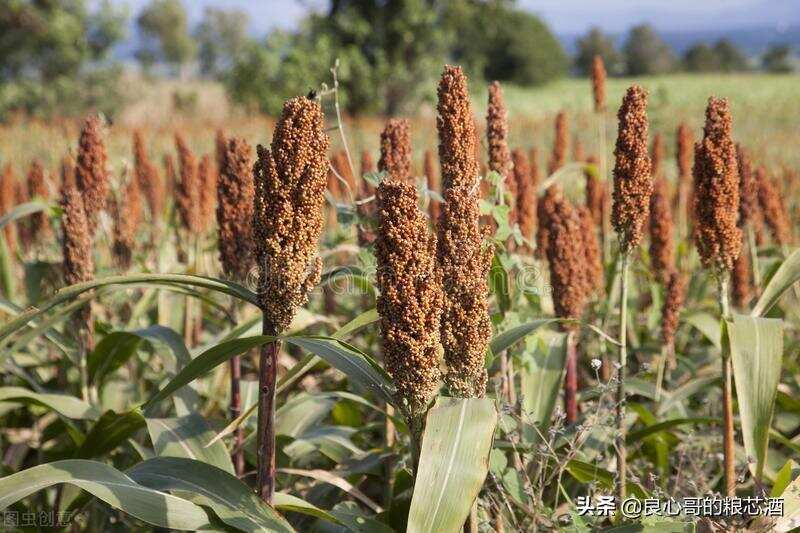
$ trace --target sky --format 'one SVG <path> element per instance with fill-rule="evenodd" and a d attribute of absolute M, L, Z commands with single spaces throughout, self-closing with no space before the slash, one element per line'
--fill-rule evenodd
<path fill-rule="evenodd" d="M 582 33 L 595 24 L 610 33 L 620 33 L 637 23 L 648 22 L 661 31 L 694 31 L 762 27 L 779 32 L 787 26 L 800 24 L 800 0 L 516 0 L 520 7 L 540 15 L 557 34 L 571 34 Z M 277 27 L 292 29 L 310 9 L 317 9 L 328 5 L 328 0 L 184 0 L 193 21 L 199 20 L 205 7 L 236 8 L 246 11 L 251 17 L 251 32 L 261 34 Z M 150 0 L 112 0 L 119 4 L 128 4 L 134 16 Z"/>

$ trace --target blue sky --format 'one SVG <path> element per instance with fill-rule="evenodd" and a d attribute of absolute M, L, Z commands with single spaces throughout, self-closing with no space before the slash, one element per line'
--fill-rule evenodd
<path fill-rule="evenodd" d="M 583 32 L 592 25 L 598 25 L 608 32 L 620 32 L 637 23 L 648 22 L 663 31 L 677 31 L 683 29 L 694 31 L 710 29 L 715 30 L 760 26 L 779 32 L 788 25 L 800 25 L 800 0 L 517 0 L 519 6 L 542 16 L 556 33 L 567 34 Z M 243 9 L 251 16 L 251 30 L 255 33 L 263 33 L 275 27 L 291 28 L 311 9 L 317 9 L 328 5 L 328 0 L 184 0 L 193 20 L 199 19 L 205 7 L 212 6 Z M 114 0 L 115 3 L 127 3 L 135 15 L 149 0 Z"/>

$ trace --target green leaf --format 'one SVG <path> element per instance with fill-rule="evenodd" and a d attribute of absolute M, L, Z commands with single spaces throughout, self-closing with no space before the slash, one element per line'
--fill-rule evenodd
<path fill-rule="evenodd" d="M 0 510 L 38 491 L 56 484 L 65 483 L 85 490 L 113 507 L 148 523 L 159 527 L 182 530 L 195 530 L 209 527 L 208 517 L 201 507 L 187 500 L 140 485 L 126 475 L 110 466 L 96 461 L 78 460 L 65 460 L 36 466 L 0 479 Z"/>
<path fill-rule="evenodd" d="M 783 320 L 760 318 L 742 315 L 734 315 L 731 321 L 727 321 L 726 328 L 729 340 L 736 387 L 736 393 L 746 453 L 757 461 L 755 467 L 752 471 L 757 480 L 761 479 L 767 455 L 769 436 L 781 371 L 783 348 Z"/>
<path fill-rule="evenodd" d="M 662 422 L 653 424 L 638 430 L 632 431 L 626 435 L 626 444 L 633 444 L 648 437 L 660 432 L 684 425 L 695 424 L 717 424 L 721 422 L 721 419 L 710 417 L 692 417 L 688 418 L 683 418 L 667 420 Z"/>
<path fill-rule="evenodd" d="M 100 383 L 105 376 L 119 368 L 135 353 L 141 341 L 141 336 L 127 332 L 119 331 L 108 334 L 96 345 L 94 350 L 87 357 L 87 370 L 90 383 Z"/>
<path fill-rule="evenodd" d="M 800 477 L 796 477 L 780 494 L 784 501 L 783 508 L 783 515 L 774 522 L 771 531 L 780 532 L 796 531 L 796 529 L 800 524 Z"/>
<path fill-rule="evenodd" d="M 715 375 L 707 376 L 693 379 L 666 395 L 666 399 L 661 402 L 657 410 L 657 414 L 661 415 L 666 413 L 685 400 L 698 393 L 706 391 L 721 382 L 721 376 L 717 374 Z"/>
<path fill-rule="evenodd" d="M 13 210 L 0 217 L 0 231 L 8 224 L 27 216 L 51 209 L 53 206 L 51 203 L 39 201 L 32 201 L 15 206 Z"/>
<path fill-rule="evenodd" d="M 276 492 L 273 496 L 273 504 L 276 509 L 285 512 L 294 512 L 325 520 L 338 525 L 344 525 L 339 519 L 332 514 L 297 497 L 286 493 Z"/>
<path fill-rule="evenodd" d="M 7 298 L 12 299 L 16 291 L 16 279 L 13 262 L 9 252 L 5 237 L 5 232 L 0 230 L 0 289 Z"/>
<path fill-rule="evenodd" d="M 698 312 L 687 315 L 683 320 L 687 323 L 694 327 L 704 335 L 717 349 L 721 349 L 721 331 L 719 318 L 708 313 L 704 312 Z"/>
<path fill-rule="evenodd" d="M 582 483 L 589 483 L 595 481 L 599 483 L 607 489 L 614 489 L 614 474 L 598 466 L 578 460 L 572 459 L 567 462 L 566 469 L 575 479 Z M 628 492 L 640 499 L 646 498 L 647 494 L 641 486 L 632 482 L 627 482 L 626 487 Z"/>
<path fill-rule="evenodd" d="M 503 264 L 499 253 L 495 253 L 493 256 L 489 275 L 491 292 L 495 295 L 502 315 L 509 311 L 511 306 L 511 300 L 509 284 L 509 278 L 508 273 Z"/>
<path fill-rule="evenodd" d="M 444 533 L 460 531 L 468 516 L 473 502 L 480 491 L 488 471 L 489 454 L 498 416 L 493 400 L 479 398 L 452 398 L 440 397 L 429 412 L 423 437 L 417 475 L 409 515 L 407 532 L 412 533 L 435 531 Z"/>
<path fill-rule="evenodd" d="M 544 326 L 558 321 L 558 319 L 539 319 L 514 327 L 495 336 L 490 343 L 490 349 L 493 354 L 497 354 L 509 348 L 530 334 L 536 331 L 540 328 Z"/>
<path fill-rule="evenodd" d="M 139 410 L 134 410 L 120 414 L 107 410 L 92 427 L 75 455 L 76 459 L 87 459 L 99 457 L 111 451 L 130 437 L 137 431 L 145 426 L 145 419 Z"/>
<path fill-rule="evenodd" d="M 767 284 L 752 311 L 750 316 L 759 317 L 766 315 L 769 311 L 778 301 L 785 292 L 795 283 L 800 280 L 800 248 L 791 253 L 783 262 Z"/>
<path fill-rule="evenodd" d="M 542 330 L 537 335 L 535 342 L 535 350 L 531 354 L 525 353 L 522 357 L 522 363 L 519 368 L 520 378 L 520 391 L 523 396 L 522 403 L 522 409 L 526 413 L 525 420 L 530 421 L 532 425 L 527 424 L 522 428 L 527 440 L 532 443 L 539 442 L 541 436 L 545 435 L 550 422 L 551 416 L 560 392 L 566 357 L 567 337 L 565 333 Z"/>
<path fill-rule="evenodd" d="M 222 441 L 207 445 L 213 439 L 214 433 L 206 421 L 200 414 L 194 413 L 179 418 L 147 418 L 146 423 L 156 454 L 163 457 L 180 457 L 200 461 L 212 465 L 232 474 L 234 470 L 230 457 Z"/>
<path fill-rule="evenodd" d="M 159 457 L 139 463 L 126 472 L 132 479 L 140 484 L 160 491 L 177 490 L 194 495 L 187 497 L 196 504 L 210 507 L 225 524 L 239 530 L 251 532 L 287 532 L 295 530 L 276 511 L 264 502 L 245 484 L 230 473 L 204 462 L 185 458 L 171 457 Z"/>
<path fill-rule="evenodd" d="M 78 420 L 96 420 L 100 415 L 99 410 L 93 406 L 77 398 L 63 394 L 45 393 L 38 393 L 19 387 L 2 387 L 0 390 L 0 402 L 10 402 L 40 405 L 48 408 L 69 419 Z"/>

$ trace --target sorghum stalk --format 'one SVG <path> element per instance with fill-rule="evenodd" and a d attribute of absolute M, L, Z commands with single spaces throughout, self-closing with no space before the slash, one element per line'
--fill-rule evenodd
<path fill-rule="evenodd" d="M 329 139 L 325 133 L 323 113 L 319 101 L 297 96 L 286 102 L 274 132 L 270 150 L 258 145 L 254 176 L 255 189 L 253 223 L 254 248 L 259 272 L 258 295 L 263 318 L 262 330 L 265 335 L 277 336 L 288 327 L 298 308 L 306 302 L 310 291 L 320 280 L 322 263 L 316 252 L 323 225 Z M 277 339 L 261 348 L 259 373 L 258 460 L 258 494 L 267 502 L 271 501 L 275 486 L 275 437 L 274 414 L 278 343 Z"/>
<path fill-rule="evenodd" d="M 245 280 L 253 264 L 253 246 L 252 231 L 254 191 L 252 168 L 252 152 L 250 146 L 242 139 L 232 138 L 223 146 L 217 145 L 218 152 L 219 178 L 217 185 L 217 203 L 216 212 L 218 231 L 218 246 L 220 250 L 220 259 L 224 272 L 227 277 L 241 282 Z M 229 411 L 232 420 L 237 419 L 241 413 L 241 394 L 240 390 L 241 364 L 240 356 L 230 359 L 230 387 L 231 395 Z M 233 459 L 236 475 L 242 475 L 245 466 L 243 445 L 244 439 L 243 428 L 239 427 L 235 433 Z M 236 324 L 238 311 L 235 299 L 231 304 L 231 317 Z"/>
<path fill-rule="evenodd" d="M 442 315 L 441 338 L 448 370 L 444 380 L 453 395 L 463 397 L 484 397 L 487 375 L 484 363 L 485 355 L 492 329 L 488 306 L 488 284 L 487 277 L 493 250 L 485 246 L 480 224 L 478 173 L 475 127 L 470 104 L 466 78 L 459 67 L 446 66 L 438 88 L 437 125 L 439 136 L 439 150 L 444 199 L 438 227 L 437 258 L 444 282 L 444 310 Z"/>
<path fill-rule="evenodd" d="M 624 500 L 626 492 L 627 467 L 625 441 L 626 430 L 625 421 L 626 398 L 625 393 L 625 372 L 627 361 L 627 340 L 626 336 L 628 287 L 628 272 L 631 253 L 639 244 L 642 238 L 644 222 L 648 216 L 650 196 L 652 192 L 651 163 L 648 153 L 648 121 L 646 111 L 647 95 L 641 87 L 634 85 L 627 90 L 618 113 L 619 124 L 615 155 L 613 202 L 611 222 L 618 235 L 620 250 L 621 282 L 620 287 L 620 328 L 617 370 L 617 392 L 616 405 L 617 431 L 615 445 L 617 456 L 617 493 L 620 502 Z"/>
<path fill-rule="evenodd" d="M 704 267 L 710 269 L 717 281 L 720 310 L 723 319 L 727 320 L 730 316 L 728 301 L 728 286 L 731 269 L 741 250 L 741 230 L 738 225 L 740 203 L 739 192 L 739 177 L 736 151 L 731 137 L 732 121 L 727 100 L 711 97 L 707 106 L 703 140 L 695 145 L 694 179 L 695 191 L 696 245 Z M 730 497 L 735 494 L 736 479 L 734 461 L 734 444 L 731 378 L 731 354 L 725 349 L 722 357 L 724 430 L 723 437 L 724 471 L 727 493 Z"/>

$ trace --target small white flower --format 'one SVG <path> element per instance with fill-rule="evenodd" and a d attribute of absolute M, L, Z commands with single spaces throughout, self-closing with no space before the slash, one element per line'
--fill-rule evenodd
<path fill-rule="evenodd" d="M 600 369 L 602 365 L 602 361 L 601 360 L 597 358 L 593 358 L 591 361 L 591 367 L 595 370 L 596 370 Z"/>

